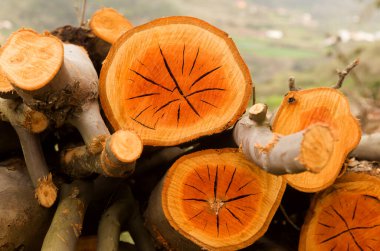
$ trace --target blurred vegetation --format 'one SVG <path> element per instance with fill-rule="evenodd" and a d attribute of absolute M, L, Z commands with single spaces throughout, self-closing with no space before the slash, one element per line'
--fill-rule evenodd
<path fill-rule="evenodd" d="M 337 79 L 335 68 L 345 68 L 344 62 L 338 58 L 336 48 L 327 44 L 327 38 L 338 34 L 339 30 L 345 30 L 354 32 L 361 31 L 374 34 L 378 32 L 380 37 L 380 12 L 375 10 L 380 0 L 348 0 L 344 1 L 312 0 L 188 0 L 87 0 L 86 18 L 90 18 L 91 14 L 99 8 L 104 6 L 115 8 L 126 16 L 136 25 L 144 23 L 159 17 L 173 15 L 187 15 L 197 17 L 205 20 L 225 31 L 233 38 L 250 69 L 257 90 L 256 100 L 260 102 L 267 102 L 272 109 L 279 104 L 287 90 L 287 80 L 289 76 L 295 76 L 297 85 L 303 88 L 314 86 L 328 86 L 335 83 Z M 39 31 L 50 30 L 67 24 L 78 25 L 78 13 L 82 4 L 82 0 L 24 0 L 20 1 L 8 0 L 0 0 L 0 43 L 4 42 L 11 32 L 21 27 L 29 27 Z M 350 41 L 339 44 L 339 50 L 351 61 L 359 56 L 361 63 L 355 70 L 363 83 L 370 88 L 374 97 L 378 98 L 380 82 L 380 41 L 368 42 L 357 42 Z M 344 84 L 343 91 L 360 92 L 360 87 L 349 77 Z M 274 32 L 282 36 L 276 38 L 270 37 L 267 32 Z"/>

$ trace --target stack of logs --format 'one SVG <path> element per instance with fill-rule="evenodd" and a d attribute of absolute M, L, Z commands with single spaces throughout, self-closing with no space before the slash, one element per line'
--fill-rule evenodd
<path fill-rule="evenodd" d="M 360 124 L 351 114 L 348 100 L 339 90 L 345 77 L 359 62 L 355 61 L 339 74 L 339 81 L 335 86 L 303 90 L 296 88 L 294 79 L 290 79 L 288 92 L 273 119 L 267 119 L 267 105 L 255 104 L 246 111 L 250 99 L 255 97 L 250 74 L 235 45 L 226 33 L 199 19 L 188 17 L 166 17 L 135 27 L 114 9 L 104 8 L 93 14 L 88 28 L 66 26 L 41 34 L 29 29 L 21 29 L 12 34 L 0 50 L 0 169 L 0 250 L 7 250 L 201 250 L 236 250 L 260 243 L 280 205 L 287 184 L 299 191 L 309 193 L 316 192 L 300 234 L 299 250 L 339 250 L 344 249 L 379 250 L 380 244 L 377 234 L 380 230 L 380 177 L 375 164 L 364 170 L 356 160 L 345 162 L 348 156 L 374 161 L 379 159 L 379 135 L 361 136 Z M 134 245 L 119 240 L 128 231 Z M 23 160 L 16 157 L 23 152 Z"/>

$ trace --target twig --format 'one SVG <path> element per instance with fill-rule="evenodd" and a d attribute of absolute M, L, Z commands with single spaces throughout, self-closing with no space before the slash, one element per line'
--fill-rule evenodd
<path fill-rule="evenodd" d="M 291 78 L 290 76 L 288 81 L 289 85 L 289 90 L 292 91 L 297 91 L 301 89 L 299 88 L 297 88 L 295 82 L 295 77 L 291 76 Z"/>
<path fill-rule="evenodd" d="M 342 85 L 345 78 L 353 68 L 357 66 L 359 63 L 359 59 L 357 59 L 350 63 L 344 70 L 340 71 L 337 71 L 339 78 L 338 82 L 333 86 L 332 87 L 332 88 L 337 89 L 341 88 Z"/>
<path fill-rule="evenodd" d="M 85 16 L 85 15 L 87 4 L 87 0 L 83 0 L 81 12 L 80 27 L 83 27 L 85 24 L 85 20 L 84 22 Z"/>
<path fill-rule="evenodd" d="M 287 222 L 294 228 L 298 231 L 300 231 L 300 227 L 297 226 L 290 218 L 285 210 L 285 209 L 281 203 L 279 207 Z"/>

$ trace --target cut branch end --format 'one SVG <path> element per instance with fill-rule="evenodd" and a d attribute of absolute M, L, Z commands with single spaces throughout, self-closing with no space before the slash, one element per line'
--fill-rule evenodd
<path fill-rule="evenodd" d="M 56 200 L 57 196 L 57 188 L 53 182 L 51 173 L 49 173 L 49 175 L 38 180 L 38 184 L 35 190 L 35 196 L 37 199 L 40 205 L 44 206 L 44 207 L 48 208 L 52 206 Z"/>
<path fill-rule="evenodd" d="M 259 124 L 263 123 L 266 119 L 266 115 L 268 110 L 268 106 L 266 104 L 258 103 L 250 107 L 248 112 L 249 114 L 249 118 Z"/>
<path fill-rule="evenodd" d="M 297 88 L 295 82 L 295 77 L 291 76 L 291 78 L 290 76 L 288 82 L 289 86 L 289 90 L 292 91 L 297 91 L 301 89 L 299 88 Z"/>

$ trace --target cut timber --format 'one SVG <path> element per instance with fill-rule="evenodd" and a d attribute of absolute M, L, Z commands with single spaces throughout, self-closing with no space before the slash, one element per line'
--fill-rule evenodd
<path fill-rule="evenodd" d="M 91 18 L 89 25 L 93 33 L 98 37 L 111 44 L 112 44 L 127 31 L 134 27 L 133 26 L 130 21 L 121 14 L 114 9 L 110 8 L 102 8 L 94 13 Z"/>
<path fill-rule="evenodd" d="M 332 157 L 334 139 L 329 127 L 323 124 L 312 124 L 303 131 L 283 136 L 272 132 L 266 117 L 267 106 L 259 103 L 252 106 L 249 110 L 248 114 L 238 121 L 234 128 L 233 135 L 236 144 L 240 146 L 245 156 L 266 171 L 275 174 L 297 173 L 307 171 L 318 173 L 323 169 Z"/>
<path fill-rule="evenodd" d="M 197 250 L 201 249 L 216 250 L 235 250 L 249 246 L 265 233 L 282 197 L 286 184 L 282 177 L 269 174 L 256 166 L 235 149 L 224 149 L 222 150 L 206 150 L 184 156 L 175 162 L 161 182 L 152 193 L 146 214 L 148 228 L 159 243 L 167 248 L 177 250 Z"/>
<path fill-rule="evenodd" d="M 331 187 L 324 191 L 316 195 L 310 208 L 301 232 L 299 250 L 304 251 L 337 250 L 380 250 L 380 242 L 379 238 L 380 228 L 380 178 L 372 175 L 361 173 L 351 173 L 347 172 Z"/>
<path fill-rule="evenodd" d="M 286 95 L 277 113 L 273 123 L 273 131 L 280 134 L 286 135 L 301 131 L 313 124 L 318 123 L 323 123 L 328 125 L 332 132 L 334 139 L 333 156 L 322 171 L 317 174 L 308 172 L 297 174 L 287 175 L 286 177 L 288 184 L 301 191 L 308 192 L 315 192 L 323 189 L 332 184 L 340 172 L 343 162 L 350 151 L 356 147 L 361 137 L 360 127 L 358 121 L 352 116 L 347 99 L 341 92 L 335 89 L 323 87 L 305 90 L 291 91 Z"/>
<path fill-rule="evenodd" d="M 249 72 L 231 39 L 223 32 L 203 21 L 189 17 L 170 17 L 156 20 L 128 31 L 113 45 L 101 71 L 100 86 L 100 95 L 103 107 L 106 115 L 115 129 L 133 129 L 142 138 L 144 145 L 174 145 L 194 139 L 198 137 L 219 132 L 234 124 L 239 117 L 244 111 L 252 91 L 252 85 Z"/>
<path fill-rule="evenodd" d="M 33 185 L 27 173 L 24 162 L 18 159 L 10 159 L 0 163 L 0 192 L 1 196 L 0 203 L 0 250 L 4 251 L 17 250 L 28 250 L 35 251 L 40 250 L 44 236 L 47 231 L 51 218 L 51 211 L 40 206 L 34 198 Z"/>
<path fill-rule="evenodd" d="M 25 90 L 32 91 L 43 87 L 51 81 L 59 70 L 63 62 L 63 46 L 61 41 L 48 33 L 39 34 L 32 30 L 26 29 L 21 29 L 12 34 L 0 51 L 0 65 L 11 83 L 13 85 Z"/>

